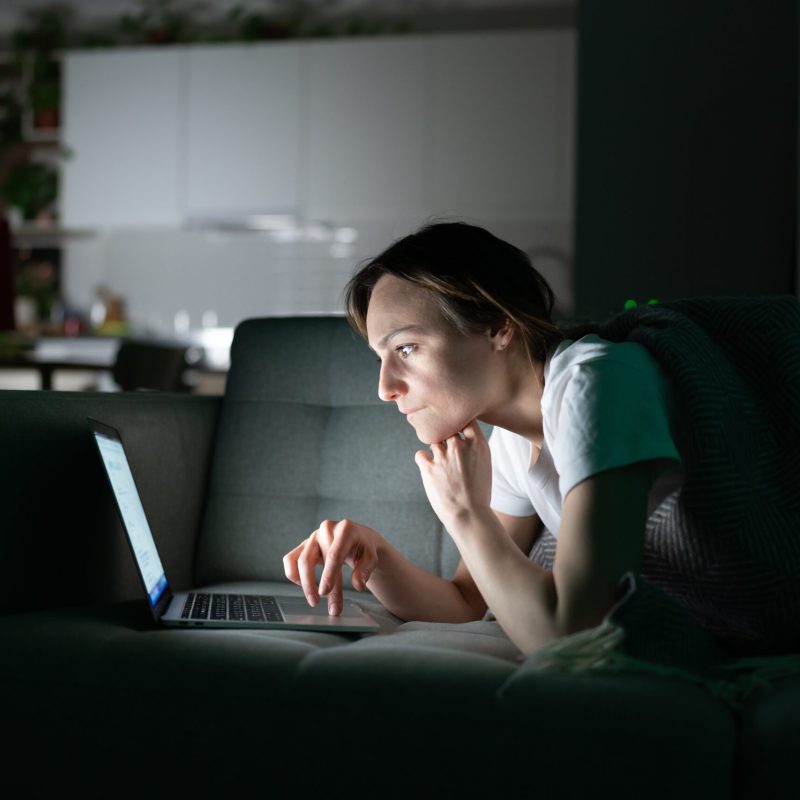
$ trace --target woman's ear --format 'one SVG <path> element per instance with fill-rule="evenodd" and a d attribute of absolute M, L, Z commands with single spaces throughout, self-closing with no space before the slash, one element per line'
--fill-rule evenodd
<path fill-rule="evenodd" d="M 503 323 L 492 326 L 489 332 L 489 337 L 493 350 L 506 350 L 510 344 L 514 334 L 514 327 L 507 319 Z"/>

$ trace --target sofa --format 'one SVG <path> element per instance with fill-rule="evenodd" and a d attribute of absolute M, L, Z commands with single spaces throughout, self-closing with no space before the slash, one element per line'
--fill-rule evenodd
<path fill-rule="evenodd" d="M 368 593 L 346 588 L 345 595 L 375 617 L 382 629 L 374 635 L 272 630 L 168 629 L 154 624 L 85 418 L 90 415 L 120 430 L 172 590 L 197 588 L 303 595 L 284 575 L 282 557 L 325 519 L 351 518 L 375 528 L 411 560 L 437 575 L 451 576 L 459 554 L 428 504 L 412 456 L 421 443 L 403 417 L 378 398 L 375 356 L 339 316 L 245 320 L 236 330 L 224 398 L 142 390 L 120 394 L 0 391 L 0 635 L 4 744 L 0 795 L 10 798 L 133 798 L 155 791 L 179 797 L 435 796 L 439 797 L 794 798 L 800 796 L 800 677 L 765 682 L 736 710 L 691 680 L 636 671 L 571 673 L 534 669 L 493 620 L 451 624 L 400 620 Z"/>

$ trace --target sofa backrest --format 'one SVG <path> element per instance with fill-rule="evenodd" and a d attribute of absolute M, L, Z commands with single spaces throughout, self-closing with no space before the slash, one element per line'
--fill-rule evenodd
<path fill-rule="evenodd" d="M 450 577 L 458 560 L 458 552 L 428 503 L 413 456 L 423 445 L 394 404 L 381 401 L 377 395 L 378 363 L 364 341 L 339 316 L 248 320 L 237 326 L 231 351 L 231 364 L 215 447 L 215 454 L 204 522 L 197 548 L 196 579 L 199 584 L 233 580 L 285 580 L 282 556 L 306 538 L 325 519 L 351 519 L 374 528 L 414 563 L 433 573 Z"/>

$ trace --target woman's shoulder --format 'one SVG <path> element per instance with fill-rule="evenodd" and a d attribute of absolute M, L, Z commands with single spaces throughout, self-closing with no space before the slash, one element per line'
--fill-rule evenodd
<path fill-rule="evenodd" d="M 644 346 L 634 342 L 612 342 L 592 333 L 575 340 L 566 340 L 558 344 L 546 362 L 544 374 L 544 388 L 541 402 L 543 414 L 548 415 L 567 402 L 581 406 L 588 397 L 601 393 L 607 399 L 625 395 L 638 397 L 644 402 L 649 402 L 653 395 L 669 394 L 669 382 L 665 374 Z"/>
<path fill-rule="evenodd" d="M 635 342 L 615 342 L 605 339 L 594 333 L 589 333 L 578 339 L 567 339 L 559 343 L 551 352 L 545 368 L 545 382 L 579 369 L 584 366 L 593 366 L 601 370 L 604 366 L 618 365 L 646 372 L 658 371 L 657 365 L 645 347 Z"/>

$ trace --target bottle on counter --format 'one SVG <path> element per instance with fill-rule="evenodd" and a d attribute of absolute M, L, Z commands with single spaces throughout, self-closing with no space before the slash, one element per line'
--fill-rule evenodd
<path fill-rule="evenodd" d="M 90 309 L 90 320 L 95 333 L 101 336 L 123 336 L 127 334 L 128 328 L 125 311 L 124 299 L 118 295 L 113 294 L 107 286 L 99 286 L 96 291 L 96 298 Z"/>

